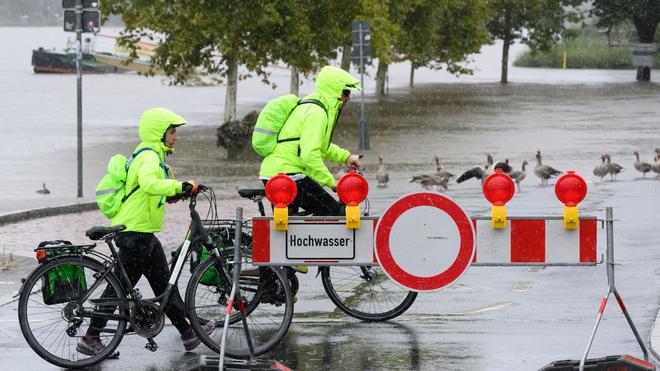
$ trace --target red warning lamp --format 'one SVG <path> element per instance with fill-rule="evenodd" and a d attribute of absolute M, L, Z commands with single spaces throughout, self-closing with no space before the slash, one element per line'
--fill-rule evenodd
<path fill-rule="evenodd" d="M 366 199 L 369 189 L 367 180 L 361 175 L 355 172 L 348 172 L 337 182 L 337 193 L 340 200 L 346 204 L 346 224 L 347 228 L 355 229 L 360 227 L 360 215 L 359 204 Z"/>
<path fill-rule="evenodd" d="M 515 186 L 513 180 L 507 175 L 503 173 L 501 169 L 496 169 L 494 173 L 489 176 L 485 181 L 483 185 L 483 193 L 486 199 L 493 205 L 492 210 L 492 228 L 506 228 L 506 203 L 511 200 L 515 192 Z"/>
<path fill-rule="evenodd" d="M 560 202 L 564 203 L 564 229 L 577 229 L 578 227 L 579 217 L 577 205 L 586 197 L 587 191 L 587 185 L 583 178 L 571 170 L 569 171 L 558 179 L 555 185 L 555 193 Z"/>
<path fill-rule="evenodd" d="M 297 187 L 294 181 L 283 173 L 280 173 L 270 178 L 266 185 L 265 190 L 266 196 L 270 202 L 274 205 L 274 222 L 275 230 L 287 230 L 288 226 L 288 205 L 295 200 L 297 193 Z"/>

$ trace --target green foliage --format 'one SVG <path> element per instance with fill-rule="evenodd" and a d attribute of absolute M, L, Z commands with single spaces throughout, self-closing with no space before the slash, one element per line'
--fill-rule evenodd
<path fill-rule="evenodd" d="M 518 57 L 513 66 L 522 67 L 551 68 L 562 68 L 564 50 L 567 54 L 567 68 L 582 69 L 636 69 L 632 64 L 632 55 L 628 43 L 630 33 L 627 29 L 622 31 L 621 42 L 611 47 L 605 35 L 595 35 L 595 27 L 586 27 L 577 37 L 558 44 L 546 51 L 527 51 Z M 660 67 L 660 58 L 654 58 L 655 69 Z"/>
<path fill-rule="evenodd" d="M 410 60 L 414 67 L 425 66 L 436 69 L 445 68 L 450 72 L 457 74 L 472 72 L 461 65 L 469 54 L 478 53 L 482 45 L 490 42 L 485 24 L 487 8 L 487 0 L 480 0 L 467 2 L 459 0 L 440 1 L 436 0 L 424 0 L 416 2 L 404 18 L 402 27 L 397 39 L 396 48 L 402 60 Z"/>
<path fill-rule="evenodd" d="M 626 69 L 633 68 L 631 64 L 631 52 L 626 48 L 619 47 L 613 48 L 609 47 L 606 42 L 596 42 L 579 38 L 568 42 L 564 45 L 557 45 L 552 47 L 546 51 L 528 51 L 519 56 L 514 63 L 514 66 L 521 67 L 552 68 L 562 68 L 564 49 L 567 53 L 567 68 L 576 69 Z"/>
<path fill-rule="evenodd" d="M 151 61 L 168 75 L 173 77 L 175 83 L 182 83 L 193 74 L 197 67 L 209 73 L 225 75 L 230 62 L 236 61 L 268 82 L 268 76 L 263 67 L 279 59 L 292 64 L 300 65 L 304 71 L 311 69 L 316 61 L 312 52 L 312 33 L 299 2 L 257 0 L 248 2 L 238 2 L 229 0 L 207 1 L 191 1 L 107 0 L 101 3 L 106 13 L 120 14 L 127 27 L 121 34 L 120 43 L 133 51 L 132 57 L 137 58 L 138 42 L 145 37 L 160 43 Z M 319 49 L 324 51 L 329 48 L 325 47 Z"/>
<path fill-rule="evenodd" d="M 583 19 L 583 15 L 576 9 L 584 0 L 489 0 L 491 14 L 487 26 L 492 38 L 504 40 L 505 43 L 512 44 L 516 39 L 536 50 L 547 50 L 561 38 L 565 31 L 567 22 L 576 23 Z"/>
<path fill-rule="evenodd" d="M 650 43 L 654 42 L 658 24 L 660 21 L 660 1 L 656 0 L 594 0 L 593 3 L 592 15 L 598 17 L 599 21 L 598 26 L 610 28 L 613 26 L 620 24 L 625 21 L 632 21 L 637 31 L 639 38 L 639 42 L 646 43 Z"/>

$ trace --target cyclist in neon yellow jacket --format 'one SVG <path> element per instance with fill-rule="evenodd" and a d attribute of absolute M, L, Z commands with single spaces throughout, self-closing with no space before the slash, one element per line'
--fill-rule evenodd
<path fill-rule="evenodd" d="M 334 187 L 336 182 L 323 160 L 338 163 L 343 163 L 350 168 L 360 168 L 359 156 L 348 151 L 332 143 L 332 139 L 342 107 L 350 100 L 350 91 L 360 90 L 360 83 L 347 72 L 337 67 L 325 66 L 318 75 L 315 82 L 315 92 L 303 99 L 315 99 L 321 102 L 323 108 L 315 104 L 300 105 L 295 108 L 280 131 L 278 137 L 279 141 L 273 152 L 265 157 L 261 164 L 260 177 L 264 182 L 278 173 L 285 173 L 294 179 L 298 187 L 298 195 L 289 208 L 294 212 L 301 208 L 316 215 L 341 215 L 342 204 L 324 190 L 323 186 Z M 300 138 L 299 140 L 281 141 L 288 138 Z"/>
<path fill-rule="evenodd" d="M 180 182 L 170 178 L 169 169 L 164 162 L 165 155 L 172 153 L 177 139 L 176 129 L 186 123 L 182 117 L 171 111 L 163 108 L 153 108 L 144 112 L 139 123 L 139 136 L 142 142 L 135 148 L 133 160 L 128 168 L 126 190 L 137 190 L 128 197 L 112 221 L 112 225 L 126 225 L 126 229 L 115 236 L 115 242 L 119 250 L 118 256 L 133 286 L 138 282 L 142 275 L 146 277 L 155 295 L 163 294 L 168 284 L 169 269 L 163 248 L 154 233 L 159 232 L 163 223 L 166 198 L 183 194 L 187 196 L 197 191 L 194 182 Z M 201 340 L 195 333 L 186 318 L 184 306 L 179 295 L 175 295 L 165 313 L 180 333 L 185 349 L 191 350 L 200 344 Z M 104 348 L 100 338 L 100 333 L 109 319 L 100 317 L 92 317 L 91 324 L 77 346 L 79 352 L 88 355 L 95 355 Z M 116 295 L 113 288 L 109 284 L 101 297 L 112 297 Z M 205 332 L 210 333 L 216 328 L 213 320 L 203 327 Z M 111 313 L 116 309 L 107 307 L 103 310 Z M 120 352 L 116 352 L 108 358 L 117 358 Z"/>
<path fill-rule="evenodd" d="M 135 148 L 134 154 L 144 148 L 150 148 L 151 150 L 142 151 L 132 162 L 127 173 L 126 190 L 132 190 L 137 186 L 141 187 L 126 200 L 117 214 L 112 220 L 112 225 L 123 225 L 127 227 L 125 231 L 143 232 L 148 233 L 159 232 L 163 223 L 165 211 L 165 198 L 182 194 L 183 183 L 170 178 L 169 170 L 164 163 L 165 156 L 173 153 L 176 137 L 176 127 L 185 125 L 185 121 L 182 117 L 171 111 L 163 108 L 153 108 L 144 112 L 139 124 L 139 136 L 142 142 Z M 164 137 L 168 128 L 175 133 L 172 140 L 167 144 Z"/>

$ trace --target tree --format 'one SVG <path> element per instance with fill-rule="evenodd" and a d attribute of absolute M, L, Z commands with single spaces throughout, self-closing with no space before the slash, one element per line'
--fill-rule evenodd
<path fill-rule="evenodd" d="M 218 74 L 226 79 L 227 85 L 224 118 L 225 122 L 236 118 L 237 85 L 239 77 L 239 66 L 245 66 L 248 72 L 261 76 L 264 83 L 269 83 L 265 67 L 279 56 L 274 53 L 274 48 L 282 46 L 281 37 L 299 18 L 279 12 L 284 1 L 275 2 L 264 0 L 258 0 L 247 2 L 238 2 L 229 0 L 205 1 L 106 0 L 101 3 L 104 14 L 119 14 L 127 27 L 122 32 L 118 42 L 132 51 L 132 58 L 137 58 L 138 41 L 146 37 L 159 43 L 151 60 L 152 64 L 173 78 L 173 84 L 183 83 L 199 69 L 211 74 Z"/>
<path fill-rule="evenodd" d="M 634 25 L 636 29 L 640 43 L 654 43 L 656 31 L 660 20 L 660 0 L 594 0 L 592 14 L 599 18 L 597 25 L 601 27 L 606 27 L 609 29 L 625 21 L 631 21 Z M 648 69 L 648 76 L 640 79 L 640 69 L 645 69 L 641 65 L 638 69 L 638 80 L 649 80 L 650 78 L 650 67 L 646 66 Z"/>
<path fill-rule="evenodd" d="M 327 64 L 329 59 L 337 59 L 337 50 L 348 40 L 350 46 L 350 24 L 360 5 L 360 1 L 306 0 L 280 0 L 275 1 L 278 12 L 282 15 L 280 23 L 271 29 L 271 38 L 278 41 L 272 48 L 272 59 L 280 60 L 291 67 L 291 92 L 298 95 L 299 73 L 307 75 L 317 71 L 321 66 Z"/>
<path fill-rule="evenodd" d="M 526 44 L 533 50 L 547 50 L 558 41 L 566 30 L 567 23 L 580 21 L 583 15 L 577 8 L 584 0 L 489 0 L 491 16 L 487 26 L 492 38 L 503 40 L 503 48 L 501 64 L 501 83 L 508 83 L 508 66 L 509 48 L 517 39 Z"/>
<path fill-rule="evenodd" d="M 369 22 L 372 36 L 372 56 L 378 59 L 378 63 L 376 77 L 376 96 L 380 96 L 384 95 L 385 80 L 389 64 L 398 60 L 395 49 L 396 39 L 401 32 L 401 28 L 406 15 L 412 10 L 416 0 L 386 0 L 382 1 L 374 0 L 364 0 L 362 14 L 357 20 Z"/>
<path fill-rule="evenodd" d="M 469 54 L 478 53 L 482 45 L 490 41 L 485 25 L 487 6 L 486 0 L 473 1 L 467 2 L 459 0 L 440 1 L 436 0 L 423 0 L 416 3 L 411 10 L 404 18 L 401 32 L 397 38 L 396 50 L 401 60 L 407 60 L 411 61 L 410 86 L 414 84 L 414 70 L 424 66 L 434 69 L 440 69 L 444 68 L 451 73 L 457 74 L 472 73 L 462 65 Z"/>

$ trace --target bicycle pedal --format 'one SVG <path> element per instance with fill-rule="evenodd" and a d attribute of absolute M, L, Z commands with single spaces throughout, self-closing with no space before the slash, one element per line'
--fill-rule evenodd
<path fill-rule="evenodd" d="M 156 343 L 153 339 L 154 338 L 148 338 L 148 342 L 145 346 L 146 349 L 152 352 L 154 352 L 158 349 L 158 345 Z"/>

